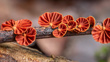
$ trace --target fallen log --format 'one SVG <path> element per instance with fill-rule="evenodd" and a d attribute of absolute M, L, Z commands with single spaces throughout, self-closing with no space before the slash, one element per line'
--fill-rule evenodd
<path fill-rule="evenodd" d="M 5 43 L 0 43 L 0 62 L 74 62 L 69 60 L 68 60 L 65 58 L 60 56 L 58 57 L 50 57 L 45 55 L 36 49 L 34 49 L 24 46 L 22 46 L 14 42 L 9 42 Z"/>

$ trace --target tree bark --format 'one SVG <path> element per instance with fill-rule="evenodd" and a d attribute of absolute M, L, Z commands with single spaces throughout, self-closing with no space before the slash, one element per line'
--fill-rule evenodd
<path fill-rule="evenodd" d="M 54 36 L 53 37 L 52 33 L 54 29 L 53 29 L 49 27 L 45 28 L 46 27 L 39 27 L 35 28 L 36 30 L 37 36 L 36 34 L 36 39 L 49 38 L 53 38 Z M 1 29 L 0 34 L 0 43 L 8 42 L 13 41 L 14 41 L 15 36 L 13 32 L 14 31 L 2 31 Z M 67 36 L 71 36 L 84 35 L 90 35 L 92 30 L 92 28 L 86 31 L 87 32 L 82 32 L 78 33 L 74 31 L 68 31 L 64 37 Z"/>
<path fill-rule="evenodd" d="M 12 42 L 8 42 L 10 43 L 1 43 L 0 46 L 0 62 L 74 62 L 69 60 L 68 60 L 63 57 L 59 56 L 61 57 L 50 57 L 46 56 L 42 53 L 36 49 L 34 49 L 24 46 L 20 46 L 19 44 Z"/>

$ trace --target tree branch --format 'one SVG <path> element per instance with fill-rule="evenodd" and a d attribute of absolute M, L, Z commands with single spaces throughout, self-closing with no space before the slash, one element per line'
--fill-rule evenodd
<path fill-rule="evenodd" d="M 53 29 L 49 27 L 45 28 L 43 27 L 35 27 L 37 33 L 36 38 L 36 39 L 49 38 L 53 38 L 54 36 L 53 37 L 52 33 L 54 29 Z M 15 36 L 13 32 L 14 31 L 4 31 L 0 30 L 0 43 L 8 42 L 13 41 L 14 41 Z M 68 36 L 72 36 L 83 35 L 90 35 L 92 30 L 92 28 L 90 29 L 85 32 L 77 33 L 73 31 L 69 32 L 68 31 L 64 37 Z"/>

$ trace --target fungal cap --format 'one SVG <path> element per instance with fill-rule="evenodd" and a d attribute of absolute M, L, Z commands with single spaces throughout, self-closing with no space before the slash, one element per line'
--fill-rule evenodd
<path fill-rule="evenodd" d="M 85 18 L 83 17 L 81 17 L 76 20 L 77 24 L 77 26 L 76 30 L 80 32 L 84 32 L 88 30 L 90 26 L 90 25 L 89 21 Z"/>
<path fill-rule="evenodd" d="M 18 44 L 19 43 L 20 45 L 24 45 L 27 46 L 34 42 L 36 38 L 36 31 L 33 27 L 29 27 L 29 29 L 28 27 L 26 32 L 22 34 L 18 34 L 15 38 Z"/>
<path fill-rule="evenodd" d="M 68 31 L 72 31 L 72 30 L 76 29 L 77 25 L 78 24 L 74 21 L 69 21 L 69 23 L 67 25 L 67 29 Z"/>
<path fill-rule="evenodd" d="M 14 34 L 21 34 L 25 32 L 27 28 L 32 26 L 32 22 L 30 20 L 26 19 L 22 19 L 17 21 L 16 22 L 16 23 L 13 27 L 14 30 Z"/>
<path fill-rule="evenodd" d="M 92 27 L 94 27 L 96 22 L 95 23 L 95 18 L 92 16 L 91 16 L 87 17 L 87 18 L 90 23 L 90 27 L 94 28 Z"/>
<path fill-rule="evenodd" d="M 74 20 L 73 16 L 69 15 L 65 15 L 67 16 L 64 16 L 62 22 L 66 24 L 70 21 L 74 21 Z"/>
<path fill-rule="evenodd" d="M 66 24 L 63 24 L 63 23 L 59 25 L 58 28 L 59 29 L 56 29 L 52 32 L 53 36 L 58 37 L 56 38 L 61 38 L 62 37 L 66 34 L 67 30 L 67 28 Z"/>
<path fill-rule="evenodd" d="M 51 12 L 47 12 L 45 13 L 39 17 L 38 24 L 43 27 L 47 27 L 51 26 L 53 28 L 59 27 L 57 26 L 60 24 L 62 20 L 62 14 L 61 14 L 57 12 L 53 12 L 49 13 Z"/>
<path fill-rule="evenodd" d="M 7 21 L 3 23 L 2 22 L 1 29 L 1 30 L 8 31 L 10 31 L 14 29 L 12 28 L 15 24 L 15 22 L 12 18 L 11 20 Z"/>

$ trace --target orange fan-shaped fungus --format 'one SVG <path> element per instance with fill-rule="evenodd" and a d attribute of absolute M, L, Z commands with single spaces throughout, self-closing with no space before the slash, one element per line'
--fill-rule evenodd
<path fill-rule="evenodd" d="M 2 22 L 1 29 L 1 30 L 5 30 L 8 31 L 13 30 L 13 26 L 15 25 L 15 21 L 12 19 L 8 21 L 7 21 L 3 23 Z"/>
<path fill-rule="evenodd" d="M 45 27 L 51 26 L 53 28 L 59 27 L 57 26 L 61 23 L 62 19 L 62 14 L 61 14 L 57 12 L 50 12 L 52 13 L 47 12 L 45 13 L 39 17 L 39 18 L 38 22 L 40 26 Z"/>
<path fill-rule="evenodd" d="M 98 42 L 103 43 L 103 44 L 110 43 L 110 18 L 108 18 L 103 21 L 103 26 L 99 25 L 95 26 L 92 31 L 93 38 Z"/>
<path fill-rule="evenodd" d="M 77 25 L 75 21 L 74 22 L 74 18 L 70 15 L 68 15 L 64 17 L 62 21 L 63 23 L 67 24 L 67 30 L 70 31 L 74 30 L 75 29 Z"/>
<path fill-rule="evenodd" d="M 31 26 L 32 24 L 32 22 L 31 21 L 26 19 L 21 19 L 23 20 L 13 21 L 15 20 L 10 20 L 3 23 L 2 22 L 1 28 L 2 30 L 11 31 L 9 30 L 14 30 L 14 33 L 17 34 L 21 34 L 25 32 L 27 28 Z"/>
<path fill-rule="evenodd" d="M 90 23 L 90 27 L 92 27 L 92 29 L 95 25 L 95 18 L 92 16 L 91 16 L 87 17 L 87 18 Z"/>
<path fill-rule="evenodd" d="M 108 18 L 103 21 L 103 26 L 107 28 L 110 28 L 110 18 Z"/>
<path fill-rule="evenodd" d="M 52 35 L 58 38 L 62 37 L 66 34 L 67 30 L 67 28 L 66 24 L 63 24 L 63 23 L 59 25 L 57 30 L 56 28 L 52 33 L 54 34 Z"/>
<path fill-rule="evenodd" d="M 21 19 L 23 20 L 18 20 L 16 25 L 15 23 L 14 29 L 14 33 L 17 34 L 21 34 L 25 32 L 27 28 L 32 26 L 32 22 L 30 20 L 26 19 Z"/>
<path fill-rule="evenodd" d="M 84 32 L 88 30 L 90 26 L 90 24 L 88 20 L 85 18 L 81 17 L 76 20 L 77 24 L 77 26 L 76 30 L 80 32 Z"/>
<path fill-rule="evenodd" d="M 62 22 L 66 24 L 70 21 L 74 21 L 74 18 L 70 15 L 65 16 L 62 21 Z"/>
<path fill-rule="evenodd" d="M 25 46 L 29 45 L 35 41 L 36 37 L 36 30 L 34 28 L 30 27 L 28 28 L 27 28 L 26 32 L 22 34 L 18 34 L 15 38 L 18 44 L 19 43 L 21 45 L 25 45 Z"/>
<path fill-rule="evenodd" d="M 106 34 L 110 39 L 110 18 L 108 18 L 103 21 L 103 26 L 105 29 L 107 34 Z"/>
<path fill-rule="evenodd" d="M 97 42 L 104 43 L 102 44 L 110 43 L 110 39 L 107 32 L 105 31 L 108 30 L 110 33 L 110 28 L 109 30 L 107 29 L 106 29 L 100 25 L 98 25 L 94 27 L 92 31 L 92 35 L 95 41 L 96 39 Z"/>
<path fill-rule="evenodd" d="M 74 30 L 77 26 L 77 23 L 74 21 L 69 21 L 67 24 L 67 30 L 70 31 Z"/>

